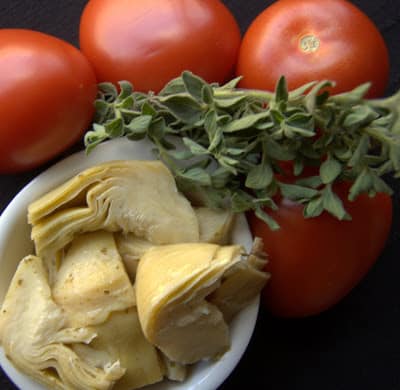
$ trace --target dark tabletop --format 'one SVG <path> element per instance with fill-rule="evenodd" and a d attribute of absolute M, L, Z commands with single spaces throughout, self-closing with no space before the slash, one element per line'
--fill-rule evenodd
<path fill-rule="evenodd" d="M 264 310 L 260 311 L 254 335 L 246 352 L 235 370 L 219 390 L 246 389 L 309 390 L 400 390 L 400 260 L 399 256 L 400 242 L 399 210 L 400 184 L 392 183 L 395 189 L 394 202 L 394 221 L 390 237 L 382 256 L 364 280 L 340 303 L 323 314 L 310 318 L 298 320 L 281 320 L 270 317 Z M 77 45 L 79 17 L 86 0 L 0 0 L 0 28 L 7 27 L 31 28 L 55 35 Z M 353 0 L 377 25 L 384 37 L 390 50 L 391 64 L 391 75 L 387 95 L 400 88 L 400 0 Z M 0 213 L 19 190 L 35 176 L 52 163 L 27 173 L 16 175 L 0 175 Z M 243 32 L 259 12 L 273 2 L 268 0 L 224 0 L 237 18 Z M 0 390 L 16 389 L 0 370 Z M 63 154 L 64 156 L 83 147 L 79 144 Z"/>

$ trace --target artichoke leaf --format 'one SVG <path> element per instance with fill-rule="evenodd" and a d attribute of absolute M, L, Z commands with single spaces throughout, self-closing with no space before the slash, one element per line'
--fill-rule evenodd
<path fill-rule="evenodd" d="M 26 374 L 53 389 L 65 390 L 70 389 L 84 390 L 88 389 L 109 390 L 117 380 L 122 377 L 125 371 L 118 362 L 105 358 L 103 366 L 91 366 L 84 361 L 69 347 L 64 344 L 88 344 L 96 337 L 96 333 L 91 328 L 66 328 L 67 321 L 61 308 L 53 301 L 46 270 L 42 261 L 39 257 L 29 255 L 20 262 L 7 293 L 0 312 L 0 341 L 6 354 L 16 367 Z"/>
<path fill-rule="evenodd" d="M 90 364 L 100 364 L 95 360 L 102 356 L 111 356 L 111 358 L 119 361 L 122 367 L 126 370 L 124 376 L 115 383 L 113 390 L 129 390 L 138 388 L 161 381 L 164 376 L 164 369 L 156 348 L 147 341 L 144 336 L 140 325 L 136 308 L 133 307 L 126 310 L 115 312 L 111 314 L 107 321 L 101 324 L 94 326 L 97 336 L 91 343 L 90 347 L 82 344 L 73 346 L 76 353 Z"/>
<path fill-rule="evenodd" d="M 88 169 L 79 174 L 34 202 L 28 207 L 28 220 L 32 227 L 32 238 L 38 255 L 51 256 L 70 242 L 76 234 L 99 230 L 130 232 L 155 244 L 162 244 L 182 242 L 195 242 L 199 240 L 199 230 L 197 218 L 189 202 L 177 189 L 174 178 L 166 166 L 159 161 L 143 161 L 128 160 L 107 162 Z"/>
<path fill-rule="evenodd" d="M 229 331 L 222 314 L 216 306 L 206 301 L 206 297 L 218 287 L 223 274 L 241 259 L 242 248 L 238 245 L 227 246 L 223 247 L 215 244 L 205 243 L 184 243 L 154 247 L 145 252 L 140 260 L 137 271 L 135 288 L 139 318 L 146 338 L 155 345 L 172 361 L 184 364 L 190 364 L 204 359 L 217 357 L 230 348 Z"/>
<path fill-rule="evenodd" d="M 249 305 L 259 294 L 271 276 L 263 270 L 267 263 L 267 257 L 263 250 L 263 244 L 260 238 L 255 238 L 250 254 L 242 258 L 242 260 L 225 273 L 221 281 L 221 285 L 208 297 L 208 301 L 217 306 L 224 316 L 225 321 L 229 323 L 236 314 L 245 307 Z"/>
<path fill-rule="evenodd" d="M 206 207 L 199 207 L 194 209 L 199 223 L 199 231 L 200 237 L 199 241 L 224 245 L 228 244 L 230 240 L 230 235 L 234 220 L 234 215 L 229 209 L 217 209 L 217 210 Z"/>
<path fill-rule="evenodd" d="M 104 231 L 81 234 L 75 238 L 66 252 L 61 262 L 59 270 L 55 273 L 52 291 L 55 302 L 65 311 L 68 319 L 69 326 L 80 327 L 95 325 L 104 322 L 113 311 L 124 310 L 135 305 L 135 294 L 130 280 L 126 272 L 114 240 L 113 234 Z"/>
<path fill-rule="evenodd" d="M 136 236 L 132 233 L 115 233 L 115 238 L 118 251 L 120 254 L 123 262 L 125 266 L 127 272 L 132 282 L 134 283 L 136 276 L 136 272 L 139 260 L 147 250 L 155 245 L 145 239 Z"/>

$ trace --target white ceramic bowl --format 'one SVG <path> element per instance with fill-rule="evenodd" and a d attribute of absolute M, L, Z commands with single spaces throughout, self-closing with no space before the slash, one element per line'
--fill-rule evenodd
<path fill-rule="evenodd" d="M 30 227 L 27 223 L 27 208 L 29 204 L 50 190 L 86 168 L 108 160 L 125 159 L 145 160 L 154 158 L 150 143 L 145 141 L 135 142 L 129 142 L 124 139 L 117 139 L 100 145 L 88 156 L 83 152 L 77 153 L 59 162 L 38 176 L 20 191 L 4 211 L 0 218 L 0 302 L 2 302 L 18 263 L 26 254 L 33 253 L 33 245 L 30 239 Z M 182 383 L 178 383 L 166 381 L 145 388 L 151 390 L 171 389 L 182 390 L 215 390 L 231 373 L 244 353 L 253 332 L 258 312 L 258 298 L 251 305 L 244 310 L 235 318 L 230 327 L 232 344 L 231 348 L 218 362 L 201 362 L 195 366 L 187 380 Z M 44 390 L 43 386 L 35 382 L 17 370 L 4 355 L 4 351 L 0 347 L 0 364 L 12 382 L 22 390 Z M 251 237 L 246 220 L 242 215 L 237 221 L 233 234 L 233 240 L 243 245 L 249 250 L 251 245 Z"/>

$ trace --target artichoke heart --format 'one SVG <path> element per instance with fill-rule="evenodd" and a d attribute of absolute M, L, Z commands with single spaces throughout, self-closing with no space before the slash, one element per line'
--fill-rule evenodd
<path fill-rule="evenodd" d="M 250 254 L 226 272 L 221 281 L 220 287 L 213 292 L 207 299 L 219 308 L 223 314 L 226 322 L 230 322 L 233 317 L 241 310 L 250 304 L 253 299 L 258 295 L 270 277 L 270 275 L 264 271 L 267 261 L 266 255 L 263 251 L 263 244 L 261 239 L 256 237 L 254 240 Z"/>
<path fill-rule="evenodd" d="M 112 313 L 106 322 L 94 327 L 97 337 L 91 342 L 90 347 L 82 344 L 73 346 L 75 353 L 90 364 L 95 365 L 103 364 L 103 361 L 97 362 L 104 356 L 110 356 L 114 359 L 119 361 L 121 365 L 126 370 L 124 376 L 115 383 L 113 390 L 131 390 L 161 381 L 164 375 L 164 368 L 162 362 L 159 357 L 156 348 L 147 341 L 144 336 L 140 325 L 136 308 L 133 307 L 129 309 Z"/>
<path fill-rule="evenodd" d="M 155 244 L 186 242 L 195 242 L 199 240 L 199 228 L 197 218 L 188 200 L 178 192 L 174 178 L 165 165 L 158 161 L 141 161 L 127 160 L 107 162 L 88 169 L 79 174 L 31 204 L 28 209 L 28 220 L 33 227 L 31 236 L 35 244 L 36 252 L 39 256 L 52 256 L 59 250 L 67 245 L 78 233 L 100 230 L 130 232 Z"/>
<path fill-rule="evenodd" d="M 139 261 L 142 255 L 149 249 L 155 245 L 150 242 L 142 238 L 137 237 L 132 233 L 115 233 L 115 238 L 118 251 L 120 254 L 130 279 L 134 282 L 136 277 L 136 272 Z"/>
<path fill-rule="evenodd" d="M 59 269 L 55 274 L 52 289 L 54 300 L 67 314 L 69 326 L 79 327 L 99 324 L 105 321 L 111 312 L 130 308 L 135 305 L 135 296 L 133 288 L 116 247 L 112 232 L 100 231 L 80 235 L 75 238 L 66 252 Z"/>
<path fill-rule="evenodd" d="M 6 354 L 17 368 L 53 389 L 76 389 L 80 390 L 95 389 L 110 389 L 117 380 L 122 377 L 125 371 L 117 360 L 106 358 L 101 366 L 92 366 L 80 358 L 69 346 L 81 343 L 88 344 L 96 337 L 96 333 L 91 328 L 71 328 L 65 326 L 67 321 L 63 312 L 52 299 L 50 287 L 48 283 L 46 271 L 41 258 L 31 255 L 23 259 L 19 264 L 3 303 L 0 314 L 0 340 Z"/>
<path fill-rule="evenodd" d="M 234 220 L 234 214 L 230 210 L 224 209 L 219 209 L 217 210 L 206 207 L 199 207 L 194 209 L 199 222 L 200 242 L 206 242 L 220 244 L 227 244 L 230 240 L 230 235 Z"/>
<path fill-rule="evenodd" d="M 139 318 L 146 338 L 160 349 L 171 361 L 186 364 L 193 363 L 203 359 L 217 357 L 230 348 L 229 331 L 222 314 L 216 306 L 206 301 L 206 297 L 218 287 L 223 274 L 241 260 L 242 248 L 236 245 L 222 247 L 216 244 L 204 243 L 184 243 L 154 247 L 145 252 L 139 263 L 136 278 L 136 295 Z"/>

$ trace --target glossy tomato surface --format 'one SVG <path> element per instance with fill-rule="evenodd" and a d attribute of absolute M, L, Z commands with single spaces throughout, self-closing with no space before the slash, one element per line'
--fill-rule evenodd
<path fill-rule="evenodd" d="M 224 82 L 232 76 L 236 62 L 241 38 L 238 24 L 226 6 L 218 0 L 149 0 L 143 1 L 121 0 L 89 0 L 81 17 L 80 28 L 80 45 L 81 49 L 94 66 L 99 81 L 110 81 L 115 83 L 121 80 L 128 80 L 134 85 L 135 89 L 146 92 L 150 90 L 158 92 L 171 79 L 180 75 L 183 70 L 190 70 L 210 82 Z"/>
<path fill-rule="evenodd" d="M 336 191 L 343 201 L 345 208 L 352 217 L 352 221 L 340 221 L 325 212 L 320 217 L 305 219 L 303 215 L 303 206 L 281 198 L 277 204 L 279 209 L 269 214 L 281 225 L 279 230 L 271 231 L 263 221 L 249 214 L 249 222 L 253 234 L 262 238 L 269 257 L 267 268 L 272 276 L 264 291 L 263 300 L 268 309 L 275 315 L 285 317 L 301 317 L 317 314 L 329 308 L 343 298 L 365 275 L 378 258 L 385 244 L 390 231 L 392 219 L 392 200 L 387 194 L 378 194 L 374 199 L 362 194 L 353 203 L 345 199 L 349 186 L 346 182 L 336 186 Z"/>
<path fill-rule="evenodd" d="M 287 78 L 289 89 L 293 89 L 311 81 L 329 79 L 337 82 L 333 92 L 345 92 L 365 82 L 372 82 L 368 97 L 377 97 L 383 94 L 387 85 L 389 76 L 389 53 L 383 38 L 375 25 L 365 14 L 349 1 L 343 0 L 279 0 L 267 8 L 252 22 L 244 36 L 240 51 L 236 74 L 244 76 L 241 87 L 273 90 L 278 79 L 283 75 Z"/>
<path fill-rule="evenodd" d="M 77 48 L 57 38 L 36 31 L 16 29 L 1 29 L 0 35 L 0 173 L 7 173 L 27 170 L 35 167 L 47 161 L 77 141 L 90 123 L 93 113 L 93 104 L 97 91 L 95 75 L 88 61 Z"/>

